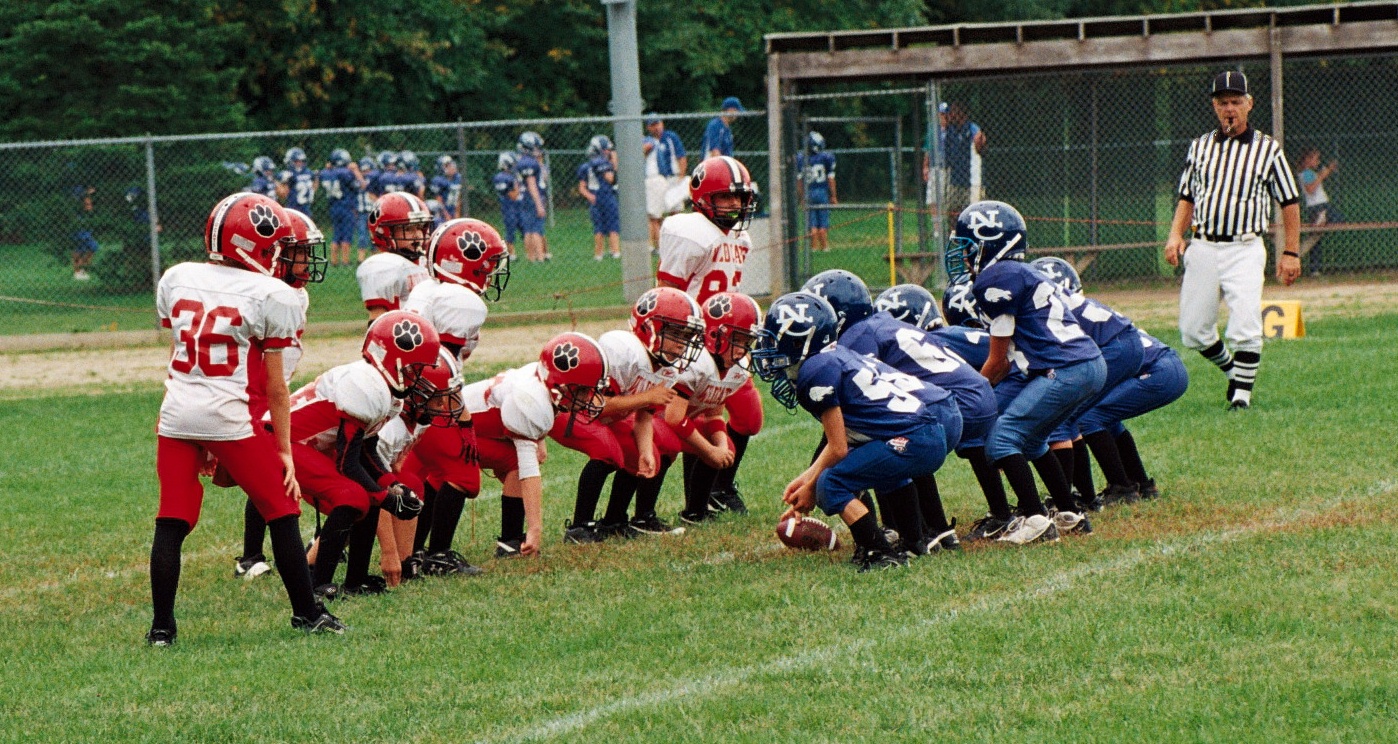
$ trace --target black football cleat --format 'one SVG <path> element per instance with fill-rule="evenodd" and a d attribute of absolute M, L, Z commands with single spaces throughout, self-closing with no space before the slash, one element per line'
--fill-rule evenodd
<path fill-rule="evenodd" d="M 1139 485 L 1141 499 L 1146 500 L 1153 500 L 1159 498 L 1160 492 L 1153 479 L 1148 479 Z"/>
<path fill-rule="evenodd" d="M 383 594 L 388 591 L 387 582 L 383 577 L 368 574 L 363 581 L 352 583 L 347 582 L 340 587 L 340 594 L 344 596 L 369 596 Z"/>
<path fill-rule="evenodd" d="M 347 629 L 346 625 L 338 618 L 326 610 L 323 604 L 317 603 L 315 617 L 309 619 L 301 616 L 292 616 L 291 623 L 293 627 L 308 634 L 332 633 L 338 635 L 344 634 Z"/>
<path fill-rule="evenodd" d="M 504 559 L 520 557 L 523 538 L 497 538 L 496 553 L 496 559 Z"/>
<path fill-rule="evenodd" d="M 644 515 L 639 515 L 629 521 L 629 528 L 637 534 L 654 535 L 676 534 L 676 529 L 659 518 L 654 512 Z"/>
<path fill-rule="evenodd" d="M 864 558 L 859 567 L 858 572 L 863 573 L 906 567 L 908 563 L 907 554 L 901 551 L 886 551 L 871 549 L 865 552 Z"/>
<path fill-rule="evenodd" d="M 717 518 L 717 514 L 706 509 L 700 512 L 682 511 L 679 514 L 679 520 L 686 525 L 699 525 L 713 521 Z"/>
<path fill-rule="evenodd" d="M 1118 504 L 1129 504 L 1138 502 L 1140 498 L 1139 488 L 1134 484 L 1126 486 L 1112 484 L 1102 491 L 1099 496 L 1105 506 L 1112 506 Z"/>
<path fill-rule="evenodd" d="M 1007 519 L 1003 520 L 988 514 L 972 524 L 971 529 L 965 538 L 965 542 L 973 542 L 997 539 L 1013 519 Z"/>
<path fill-rule="evenodd" d="M 715 488 L 710 494 L 710 508 L 716 511 L 726 511 L 741 515 L 746 515 L 748 510 L 735 484 L 734 486 Z"/>
<path fill-rule="evenodd" d="M 574 526 L 572 522 L 565 522 L 564 542 L 568 544 L 575 544 L 579 545 L 600 543 L 605 541 L 605 537 L 599 531 L 597 522 L 593 521 Z"/>
<path fill-rule="evenodd" d="M 448 550 L 431 554 L 426 559 L 423 565 L 424 572 L 428 575 L 433 576 L 459 575 L 474 576 L 483 574 L 484 570 L 471 564 L 458 552 L 454 550 Z"/>
<path fill-rule="evenodd" d="M 329 583 L 314 587 L 313 593 L 318 601 L 323 602 L 333 601 L 339 598 L 341 592 L 340 585 L 333 583 Z"/>
<path fill-rule="evenodd" d="M 152 628 L 145 636 L 146 643 L 152 647 L 162 648 L 171 647 L 175 645 L 177 633 L 175 629 Z"/>
<path fill-rule="evenodd" d="M 425 551 L 415 551 L 407 558 L 402 561 L 401 570 L 401 576 L 403 581 L 408 581 L 420 579 L 424 577 L 423 568 L 426 558 Z"/>
<path fill-rule="evenodd" d="M 235 564 L 235 577 L 247 580 L 252 580 L 271 571 L 271 567 L 263 554 L 238 558 Z"/>

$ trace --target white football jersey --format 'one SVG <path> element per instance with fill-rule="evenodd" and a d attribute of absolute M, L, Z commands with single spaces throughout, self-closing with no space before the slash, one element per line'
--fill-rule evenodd
<path fill-rule="evenodd" d="M 396 467 L 400 459 L 406 455 L 428 426 L 409 423 L 404 416 L 400 415 L 387 422 L 378 432 L 378 442 L 377 451 L 380 461 L 392 468 Z"/>
<path fill-rule="evenodd" d="M 290 383 L 299 364 L 304 355 L 303 335 L 305 327 L 305 319 L 309 306 L 309 295 L 305 287 L 291 288 L 297 294 L 303 316 L 302 325 L 296 330 L 296 343 L 283 349 L 283 371 L 286 383 Z"/>
<path fill-rule="evenodd" d="M 412 289 L 403 305 L 403 309 L 418 313 L 432 323 L 444 342 L 463 345 L 466 357 L 478 342 L 480 329 L 485 321 L 488 311 L 484 301 L 473 291 L 463 286 L 429 279 L 420 283 Z"/>
<path fill-rule="evenodd" d="M 689 395 L 690 416 L 715 413 L 722 409 L 726 400 L 751 379 L 751 373 L 741 365 L 733 365 L 720 378 L 716 364 L 711 354 L 704 352 L 681 376 L 681 384 Z"/>
<path fill-rule="evenodd" d="M 386 310 L 397 310 L 415 286 L 431 278 L 426 268 L 395 253 L 380 252 L 369 257 L 359 265 L 356 275 L 361 291 L 361 297 L 367 309 L 382 308 Z"/>
<path fill-rule="evenodd" d="M 669 216 L 662 224 L 659 239 L 659 261 L 657 279 L 681 286 L 701 304 L 716 293 L 740 291 L 743 264 L 752 248 L 750 237 L 746 229 L 725 233 L 698 212 Z"/>
<path fill-rule="evenodd" d="M 547 436 L 554 423 L 555 413 L 548 388 L 538 377 L 536 362 L 503 372 L 492 378 L 472 383 L 464 388 L 463 395 L 467 410 L 474 415 L 494 409 L 499 410 L 502 424 L 513 437 L 534 441 L 541 440 Z"/>
<path fill-rule="evenodd" d="M 663 366 L 654 370 L 650 356 L 638 338 L 631 331 L 618 331 L 605 332 L 597 341 L 607 362 L 610 394 L 618 396 L 628 396 L 644 392 L 656 386 L 674 387 L 681 375 L 675 368 Z"/>
<path fill-rule="evenodd" d="M 291 398 L 291 441 L 309 445 L 321 452 L 333 455 L 341 426 L 349 423 L 348 436 L 361 429 L 366 437 L 376 435 L 389 421 L 401 415 L 402 402 L 393 397 L 381 373 L 363 359 L 332 368 L 295 392 Z"/>
<path fill-rule="evenodd" d="M 265 400 L 252 401 L 254 395 L 265 399 L 266 381 L 263 353 L 268 349 L 284 349 L 295 344 L 298 330 L 304 327 L 305 315 L 293 289 L 281 280 L 243 269 L 204 263 L 181 263 L 164 272 L 155 295 L 158 315 L 163 326 L 171 330 L 174 342 L 158 424 L 159 435 L 176 438 L 227 442 L 253 436 L 252 410 L 265 407 Z"/>

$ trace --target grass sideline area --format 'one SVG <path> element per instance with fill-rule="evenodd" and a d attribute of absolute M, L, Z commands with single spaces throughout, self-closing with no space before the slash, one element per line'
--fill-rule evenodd
<path fill-rule="evenodd" d="M 1020 550 L 995 546 L 918 560 L 905 571 L 858 576 L 844 558 L 787 552 L 772 535 L 781 487 L 801 468 L 818 435 L 817 422 L 767 403 L 767 428 L 752 444 L 739 482 L 754 512 L 675 537 L 582 547 L 559 544 L 582 456 L 552 445 L 545 465 L 545 560 L 502 563 L 489 558 L 498 519 L 498 487 L 490 483 L 463 520 L 457 546 L 489 573 L 474 580 L 423 580 L 384 597 L 352 599 L 333 608 L 352 628 L 344 637 L 303 637 L 288 626 L 289 607 L 274 576 L 249 583 L 231 577 L 240 542 L 242 501 L 237 492 L 209 488 L 201 524 L 185 543 L 178 647 L 158 652 L 142 643 L 150 618 L 147 563 L 155 501 L 153 421 L 159 388 L 85 396 L 43 395 L 7 400 L 0 423 L 10 433 L 2 468 L 12 514 L 0 529 L 4 675 L 0 683 L 1 741 L 89 740 L 693 741 L 1003 739 L 1094 741 L 1382 741 L 1393 731 L 1398 665 L 1391 558 L 1398 541 L 1398 472 L 1384 424 L 1398 414 L 1398 379 L 1388 373 L 1395 314 L 1326 316 L 1308 322 L 1308 338 L 1267 345 L 1254 411 L 1224 415 L 1222 378 L 1195 354 L 1183 354 L 1193 382 L 1184 399 L 1131 425 L 1163 499 L 1103 513 L 1093 536 Z M 952 459 L 938 475 L 949 511 L 965 527 L 986 508 L 966 464 Z M 667 519 L 680 508 L 676 478 L 660 500 Z"/>

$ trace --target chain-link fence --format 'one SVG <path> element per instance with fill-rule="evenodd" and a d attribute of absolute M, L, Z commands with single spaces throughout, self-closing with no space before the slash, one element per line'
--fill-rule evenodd
<path fill-rule="evenodd" d="M 888 241 L 893 241 L 899 280 L 940 286 L 940 257 L 952 213 L 976 198 L 1000 199 L 1014 205 L 1027 217 L 1031 253 L 1063 255 L 1080 269 L 1086 282 L 1150 282 L 1175 276 L 1161 255 L 1175 204 L 1175 191 L 1190 141 L 1217 126 L 1206 89 L 1216 66 L 1194 65 L 934 80 L 922 87 L 822 90 L 813 86 L 788 99 L 784 119 L 788 135 L 787 223 L 803 240 L 792 245 L 790 281 L 797 284 L 814 271 L 837 266 L 859 272 L 875 288 L 890 283 Z M 1321 195 L 1311 189 L 1302 205 L 1304 268 L 1312 274 L 1398 269 L 1398 142 L 1392 122 L 1398 119 L 1398 98 L 1377 92 L 1398 90 L 1398 55 L 1285 59 L 1282 68 L 1285 151 L 1301 184 L 1320 182 L 1329 206 L 1316 205 Z M 848 206 L 829 212 L 828 253 L 810 251 L 812 214 L 797 183 L 813 128 L 819 130 L 838 161 L 838 198 Z M 1274 132 L 1271 70 L 1266 59 L 1231 67 L 1247 73 L 1255 100 L 1249 124 L 1265 133 Z M 897 201 L 895 220 L 886 220 L 886 201 Z"/>
<path fill-rule="evenodd" d="M 361 252 L 373 250 L 362 227 L 374 192 L 403 189 L 419 191 L 443 218 L 456 214 L 484 219 L 507 234 L 496 189 L 500 153 L 514 153 L 520 133 L 533 130 L 544 138 L 543 169 L 538 180 L 546 210 L 544 233 L 551 259 L 537 264 L 527 261 L 521 237 L 506 235 L 519 243 L 508 290 L 493 312 L 532 311 L 625 304 L 620 260 L 594 261 L 594 233 L 585 198 L 579 193 L 579 166 L 586 162 L 589 140 L 600 133 L 614 139 L 615 118 L 590 118 L 472 123 L 0 145 L 0 251 L 9 270 L 0 275 L 0 300 L 5 306 L 0 334 L 153 328 L 155 324 L 152 288 L 161 271 L 180 260 L 203 259 L 203 228 L 212 206 L 227 193 L 265 189 L 284 202 L 309 201 L 311 214 L 329 241 L 349 243 L 348 258 L 338 252 L 324 283 L 311 287 L 311 321 L 355 320 L 365 316 L 354 274 Z M 740 112 L 729 123 L 735 152 L 764 189 L 768 171 L 766 119 L 762 112 Z M 336 226 L 328 208 L 332 196 L 362 200 L 322 173 L 334 149 L 346 149 L 369 185 L 354 222 Z M 660 126 L 680 137 L 690 170 L 704 157 L 705 132 L 715 113 L 663 114 Z M 309 174 L 298 180 L 286 156 L 294 147 L 304 151 Z M 618 188 L 644 188 L 619 181 Z M 375 177 L 386 168 L 393 178 Z"/>

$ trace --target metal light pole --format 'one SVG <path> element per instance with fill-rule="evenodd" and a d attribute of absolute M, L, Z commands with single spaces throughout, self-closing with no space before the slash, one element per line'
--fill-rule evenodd
<path fill-rule="evenodd" d="M 617 181 L 619 186 L 620 232 L 622 255 L 623 292 L 627 302 L 633 302 L 654 284 L 650 261 L 648 217 L 646 213 L 642 115 L 636 23 L 635 0 L 600 0 L 607 10 L 612 102 L 611 113 L 618 118 L 614 121 L 614 139 L 618 158 Z"/>

